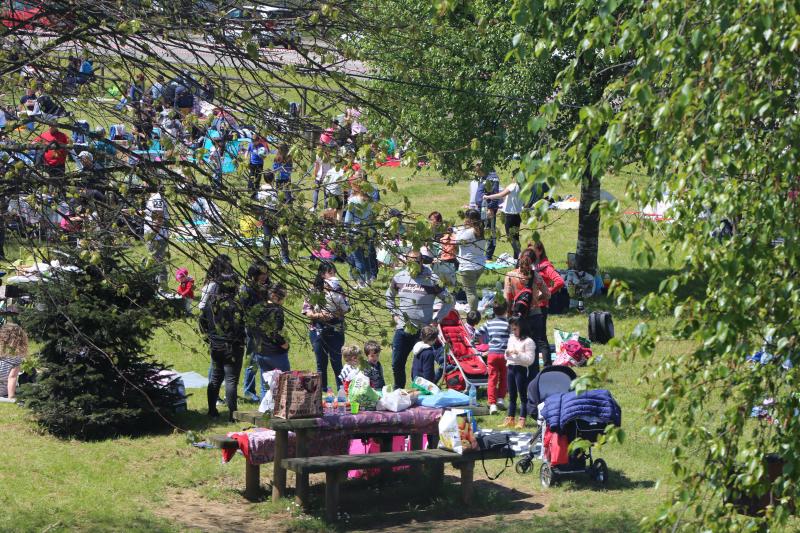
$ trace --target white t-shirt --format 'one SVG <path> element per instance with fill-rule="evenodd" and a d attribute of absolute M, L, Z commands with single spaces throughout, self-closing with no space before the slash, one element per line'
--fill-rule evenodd
<path fill-rule="evenodd" d="M 459 246 L 458 256 L 459 266 L 459 271 L 463 272 L 467 271 L 482 270 L 486 261 L 485 252 L 487 244 L 485 239 L 476 239 L 474 228 L 462 227 L 456 231 L 454 236 L 455 240 Z"/>
<path fill-rule="evenodd" d="M 326 173 L 324 181 L 325 190 L 329 195 L 338 196 L 342 194 L 342 182 L 345 180 L 344 175 L 344 169 L 338 169 L 332 166 Z"/>
<path fill-rule="evenodd" d="M 317 158 L 316 162 L 318 166 L 318 170 L 316 175 L 314 177 L 316 182 L 322 183 L 326 175 L 333 165 L 331 163 L 320 158 Z"/>
<path fill-rule="evenodd" d="M 270 210 L 277 210 L 279 199 L 277 190 L 270 186 L 264 185 L 259 191 L 256 196 L 257 201 L 267 209 Z"/>
<path fill-rule="evenodd" d="M 149 234 L 153 233 L 154 217 L 158 218 L 159 213 L 161 220 L 161 226 L 156 239 L 167 239 L 169 235 L 168 226 L 169 215 L 167 207 L 167 202 L 159 192 L 151 194 L 146 204 L 145 213 L 145 226 L 144 230 L 145 234 Z"/>
<path fill-rule="evenodd" d="M 520 187 L 518 183 L 514 182 L 508 187 L 509 193 L 505 198 L 501 206 L 502 212 L 506 214 L 521 214 L 523 206 L 520 196 Z"/>

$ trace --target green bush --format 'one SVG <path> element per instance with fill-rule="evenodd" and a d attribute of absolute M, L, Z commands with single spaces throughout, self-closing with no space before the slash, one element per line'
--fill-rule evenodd
<path fill-rule="evenodd" d="M 145 353 L 145 345 L 151 337 L 158 317 L 156 291 L 152 269 L 126 262 L 121 250 L 99 252 L 71 251 L 60 262 L 78 267 L 76 271 L 58 270 L 33 290 L 34 305 L 25 308 L 21 317 L 23 326 L 40 345 L 38 380 L 21 388 L 20 397 L 47 431 L 58 436 L 85 439 L 98 439 L 121 435 L 133 435 L 164 428 L 169 407 L 178 399 L 154 380 L 154 375 L 164 368 Z"/>

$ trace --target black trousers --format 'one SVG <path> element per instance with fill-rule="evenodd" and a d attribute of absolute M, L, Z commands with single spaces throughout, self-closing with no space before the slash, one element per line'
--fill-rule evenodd
<path fill-rule="evenodd" d="M 211 371 L 211 377 L 207 390 L 207 398 L 209 413 L 217 412 L 216 403 L 223 380 L 225 384 L 225 399 L 229 413 L 229 420 L 233 421 L 233 412 L 238 411 L 237 398 L 238 383 L 244 355 L 244 345 L 234 345 L 228 348 L 218 349 L 211 348 L 210 353 L 212 366 Z"/>
<path fill-rule="evenodd" d="M 514 260 L 518 259 L 521 251 L 520 238 L 521 216 L 520 214 L 504 214 L 504 223 L 506 235 L 510 242 L 512 247 Z"/>
<path fill-rule="evenodd" d="M 538 354 L 542 353 L 543 357 L 544 366 L 549 366 L 552 362 L 549 342 L 547 336 L 547 312 L 546 308 L 540 308 L 542 314 L 530 315 L 528 320 L 530 335 L 536 345 L 537 363 L 538 365 Z"/>
<path fill-rule="evenodd" d="M 264 168 L 262 162 L 261 166 L 251 163 L 249 165 L 248 191 L 253 192 L 257 192 L 260 186 L 260 182 L 262 177 Z"/>

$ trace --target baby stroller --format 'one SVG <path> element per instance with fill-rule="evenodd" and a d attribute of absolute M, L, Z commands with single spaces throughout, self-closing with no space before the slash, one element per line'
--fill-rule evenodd
<path fill-rule="evenodd" d="M 444 375 L 446 388 L 462 391 L 467 390 L 470 386 L 483 387 L 488 386 L 488 367 L 472 344 L 472 340 L 461 320 L 459 313 L 455 310 L 451 310 L 442 320 L 439 327 L 440 333 L 440 339 L 445 348 L 445 356 Z"/>
<path fill-rule="evenodd" d="M 576 417 L 563 426 L 561 433 L 550 433 L 538 407 L 545 403 L 547 398 L 569 392 L 571 382 L 577 377 L 574 371 L 568 367 L 553 365 L 543 369 L 530 384 L 528 390 L 528 400 L 529 412 L 537 414 L 538 432 L 532 441 L 531 450 L 527 456 L 520 459 L 516 466 L 516 471 L 521 474 L 532 471 L 532 462 L 535 457 L 535 442 L 540 443 L 542 464 L 540 468 L 540 481 L 543 487 L 548 488 L 562 476 L 578 474 L 589 474 L 590 478 L 600 484 L 605 484 L 608 479 L 608 468 L 604 459 L 593 459 L 591 446 L 586 450 L 578 450 L 571 453 L 567 452 L 568 444 L 579 437 L 593 444 L 603 434 L 608 423 L 614 421 L 604 418 Z M 619 407 L 610 399 L 618 411 Z M 547 433 L 547 439 L 543 438 Z"/>

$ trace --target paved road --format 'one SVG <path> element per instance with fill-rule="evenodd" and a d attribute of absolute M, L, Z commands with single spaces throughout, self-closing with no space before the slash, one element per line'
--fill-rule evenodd
<path fill-rule="evenodd" d="M 252 68 L 256 66 L 260 68 L 278 67 L 282 65 L 296 65 L 300 71 L 306 66 L 318 72 L 319 64 L 330 70 L 347 74 L 364 74 L 367 70 L 363 62 L 339 60 L 333 63 L 322 63 L 319 54 L 309 53 L 310 61 L 296 50 L 279 48 L 260 48 L 259 59 L 258 65 L 247 59 L 246 51 L 240 50 L 233 54 L 228 50 L 208 42 L 202 36 L 197 35 L 184 42 L 175 41 L 138 38 L 131 39 L 137 44 L 118 45 L 109 41 L 105 46 L 96 46 L 88 48 L 91 54 L 110 57 L 116 49 L 139 58 L 144 58 L 147 54 L 140 50 L 142 43 L 147 42 L 152 53 L 171 62 L 195 65 L 223 66 L 233 68 Z M 66 54 L 80 55 L 85 48 L 74 43 L 65 43 L 56 48 Z M 37 47 L 47 42 L 50 38 L 37 35 Z M 300 48 L 308 48 L 312 43 L 305 41 Z"/>

